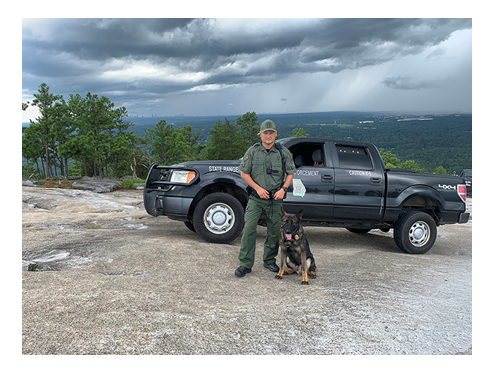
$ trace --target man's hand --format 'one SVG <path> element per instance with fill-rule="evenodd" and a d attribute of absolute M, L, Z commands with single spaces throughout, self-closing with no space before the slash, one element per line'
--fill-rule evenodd
<path fill-rule="evenodd" d="M 269 199 L 269 192 L 259 186 L 255 189 L 261 199 Z"/>
<path fill-rule="evenodd" d="M 284 189 L 282 188 L 276 192 L 274 196 L 274 199 L 277 200 L 282 199 L 284 198 L 286 193 Z"/>

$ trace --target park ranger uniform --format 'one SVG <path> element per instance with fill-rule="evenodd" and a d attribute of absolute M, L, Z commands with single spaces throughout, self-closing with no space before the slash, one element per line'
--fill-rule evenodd
<path fill-rule="evenodd" d="M 296 170 L 294 164 L 290 151 L 284 147 L 275 143 L 270 150 L 266 150 L 262 143 L 257 143 L 247 150 L 239 167 L 240 171 L 250 175 L 255 182 L 270 193 L 270 200 L 262 199 L 254 195 L 256 193 L 251 194 L 245 211 L 245 224 L 242 237 L 239 258 L 241 266 L 251 269 L 254 263 L 256 240 L 256 231 L 258 222 L 264 209 L 266 214 L 267 230 L 267 237 L 264 246 L 263 262 L 266 264 L 275 263 L 275 258 L 278 252 L 281 218 L 282 200 L 273 200 L 274 193 L 282 187 L 284 180 L 284 173 L 289 174 L 294 174 Z"/>

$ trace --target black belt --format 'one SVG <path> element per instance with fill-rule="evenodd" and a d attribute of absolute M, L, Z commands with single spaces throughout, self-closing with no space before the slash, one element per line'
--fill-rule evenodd
<path fill-rule="evenodd" d="M 276 193 L 277 192 L 283 188 L 281 187 L 275 189 L 274 190 L 268 191 L 269 195 L 269 199 L 274 200 L 274 196 Z M 256 190 L 252 188 L 249 189 L 251 189 L 251 193 L 249 194 L 253 195 L 253 196 L 261 199 L 261 198 L 258 194 Z M 286 193 L 285 192 L 285 196 L 283 199 L 287 198 L 286 197 Z"/>

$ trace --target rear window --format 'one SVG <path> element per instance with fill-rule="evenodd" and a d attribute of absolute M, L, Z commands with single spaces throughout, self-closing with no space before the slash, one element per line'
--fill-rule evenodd
<path fill-rule="evenodd" d="M 336 149 L 339 161 L 339 168 L 345 168 L 356 169 L 371 170 L 373 167 L 371 159 L 365 147 L 350 146 L 336 145 Z"/>

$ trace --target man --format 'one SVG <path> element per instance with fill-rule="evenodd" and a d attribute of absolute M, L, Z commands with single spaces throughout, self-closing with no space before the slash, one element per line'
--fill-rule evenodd
<path fill-rule="evenodd" d="M 277 133 L 275 123 L 270 120 L 265 120 L 260 127 L 260 134 L 261 142 L 254 145 L 248 149 L 239 167 L 242 177 L 253 191 L 249 198 L 245 213 L 245 223 L 239 256 L 240 266 L 235 272 L 236 276 L 241 277 L 250 272 L 254 263 L 256 240 L 256 230 L 258 222 L 264 209 L 266 214 L 267 230 L 267 236 L 264 246 L 263 262 L 264 267 L 274 272 L 279 271 L 275 258 L 278 252 L 281 221 L 281 210 L 283 199 L 286 195 L 286 191 L 293 179 L 293 175 L 296 171 L 292 157 L 288 149 L 274 144 Z M 287 176 L 284 180 L 284 172 Z"/>

